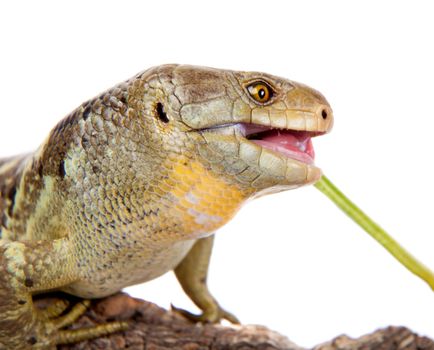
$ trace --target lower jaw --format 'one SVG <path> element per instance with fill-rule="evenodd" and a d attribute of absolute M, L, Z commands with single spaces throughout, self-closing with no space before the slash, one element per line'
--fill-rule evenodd
<path fill-rule="evenodd" d="M 288 183 L 276 184 L 272 186 L 265 187 L 256 191 L 251 195 L 250 199 L 258 198 L 264 196 L 294 189 L 307 185 L 311 185 L 315 183 L 320 179 L 322 175 L 322 171 L 318 168 L 314 166 L 307 166 L 307 174 L 304 182 L 293 183 L 290 181 L 286 182 Z"/>
<path fill-rule="evenodd" d="M 266 141 L 258 140 L 251 140 L 251 142 L 253 142 L 264 148 L 268 149 L 285 157 L 291 159 L 310 165 L 314 165 L 314 158 L 312 157 L 308 154 L 300 151 L 287 149 L 271 143 Z"/>
<path fill-rule="evenodd" d="M 251 189 L 256 189 L 254 197 L 298 188 L 307 185 L 313 184 L 321 178 L 322 172 L 320 168 L 316 167 L 311 157 L 290 157 L 282 153 L 266 147 L 261 147 L 261 145 L 249 140 L 248 143 L 256 145 L 258 152 L 260 147 L 263 148 L 258 159 L 244 158 L 244 161 L 257 171 L 257 175 L 253 178 L 257 178 L 259 183 L 255 179 L 254 183 L 249 183 L 248 186 Z M 241 181 L 245 184 L 247 182 Z"/>
<path fill-rule="evenodd" d="M 288 189 L 299 187 L 306 185 L 313 184 L 321 178 L 322 174 L 322 170 L 314 165 L 314 156 L 313 147 L 310 152 L 295 151 L 289 150 L 269 142 L 261 140 L 250 140 L 242 138 L 240 141 L 239 137 L 237 140 L 241 145 L 238 155 L 248 164 L 254 169 L 259 165 L 258 176 L 261 172 L 263 176 L 273 183 L 272 187 L 279 186 Z"/>

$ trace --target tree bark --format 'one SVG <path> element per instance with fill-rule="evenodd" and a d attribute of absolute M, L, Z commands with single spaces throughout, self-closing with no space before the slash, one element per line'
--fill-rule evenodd
<path fill-rule="evenodd" d="M 133 298 L 125 294 L 121 293 L 101 300 L 94 301 L 91 307 L 71 328 L 82 328 L 114 320 L 125 320 L 130 323 L 130 327 L 127 331 L 118 333 L 105 337 L 72 345 L 65 345 L 59 346 L 59 350 L 95 350 L 106 349 L 111 350 L 125 349 L 134 350 L 138 349 L 157 350 L 171 349 L 192 350 L 246 350 L 251 349 L 274 350 L 307 350 L 293 343 L 284 336 L 261 326 L 246 325 L 232 326 L 193 324 L 174 312 L 165 310 L 151 303 Z M 403 327 L 388 327 L 356 339 L 352 339 L 344 335 L 338 337 L 328 342 L 317 346 L 312 350 L 367 350 L 371 349 L 380 350 L 434 350 L 434 341 L 428 338 L 420 336 Z"/>

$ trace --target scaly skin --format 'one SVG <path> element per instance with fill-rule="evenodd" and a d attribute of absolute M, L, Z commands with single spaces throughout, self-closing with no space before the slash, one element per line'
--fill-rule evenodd
<path fill-rule="evenodd" d="M 166 65 L 150 69 L 111 89 L 92 100 L 83 104 L 58 124 L 35 153 L 0 161 L 0 349 L 50 349 L 61 343 L 72 342 L 125 328 L 123 323 L 114 323 L 91 330 L 63 331 L 58 329 L 72 322 L 85 308 L 79 304 L 62 319 L 53 320 L 47 315 L 56 316 L 63 310 L 48 310 L 44 314 L 36 312 L 32 303 L 33 294 L 55 289 L 85 298 L 104 297 L 131 285 L 147 281 L 174 269 L 185 291 L 203 311 L 198 320 L 217 323 L 222 317 L 236 322 L 235 317 L 223 310 L 210 294 L 206 286 L 206 277 L 214 232 L 231 219 L 244 203 L 251 198 L 314 183 L 322 174 L 314 165 L 294 160 L 255 144 L 245 138 L 236 123 L 250 123 L 286 129 L 311 131 L 320 134 L 330 130 L 333 120 L 331 109 L 322 95 L 306 86 L 263 73 L 241 72 L 177 65 Z M 257 80 L 266 82 L 275 90 L 272 99 L 264 104 L 256 102 L 247 90 L 247 84 Z"/>

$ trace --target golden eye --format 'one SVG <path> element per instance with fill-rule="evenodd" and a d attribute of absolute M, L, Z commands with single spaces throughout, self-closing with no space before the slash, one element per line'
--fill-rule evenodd
<path fill-rule="evenodd" d="M 273 91 L 271 87 L 267 84 L 263 82 L 255 82 L 247 86 L 247 89 L 251 97 L 257 102 L 261 103 L 265 103 L 269 101 L 272 97 L 273 95 Z"/>

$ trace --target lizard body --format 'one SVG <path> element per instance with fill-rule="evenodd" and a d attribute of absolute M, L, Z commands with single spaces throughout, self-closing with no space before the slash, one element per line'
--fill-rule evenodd
<path fill-rule="evenodd" d="M 214 232 L 231 219 L 245 202 L 252 198 L 313 183 L 320 178 L 321 172 L 314 164 L 310 138 L 330 131 L 333 121 L 331 108 L 322 95 L 309 87 L 264 73 L 232 71 L 181 65 L 164 65 L 147 70 L 120 84 L 80 106 L 56 126 L 36 152 L 26 155 L 0 160 L 0 349 L 48 349 L 59 343 L 74 341 L 121 329 L 123 325 L 115 323 L 102 330 L 85 335 L 59 330 L 58 323 L 41 318 L 32 306 L 32 294 L 53 290 L 61 290 L 83 298 L 104 297 L 130 285 L 150 280 L 170 270 L 174 270 L 183 288 L 203 312 L 198 320 L 215 322 L 223 318 L 236 319 L 218 305 L 206 287 L 206 277 Z"/>

